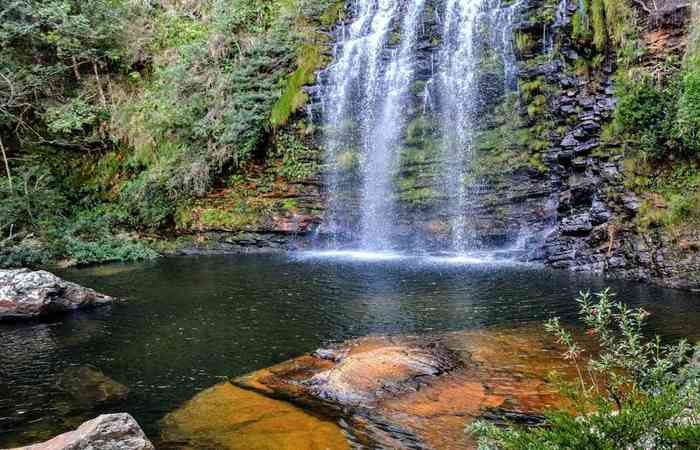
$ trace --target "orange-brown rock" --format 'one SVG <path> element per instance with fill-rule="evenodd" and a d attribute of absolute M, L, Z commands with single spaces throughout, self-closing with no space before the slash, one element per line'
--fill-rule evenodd
<path fill-rule="evenodd" d="M 232 381 L 238 386 L 307 406 L 331 416 L 341 417 L 358 441 L 373 447 L 403 448 L 474 449 L 475 443 L 464 431 L 465 425 L 476 418 L 536 420 L 540 411 L 564 402 L 546 377 L 554 369 L 569 377 L 574 373 L 558 356 L 557 352 L 539 330 L 457 332 L 428 337 L 370 337 L 354 340 L 259 371 Z"/>
<path fill-rule="evenodd" d="M 156 446 L 163 449 L 196 450 L 344 450 L 350 448 L 348 440 L 340 427 L 328 419 L 320 418 L 286 402 L 272 399 L 255 392 L 241 389 L 229 383 L 224 383 L 206 390 L 196 396 L 179 409 L 171 413 L 163 419 L 161 440 Z"/>

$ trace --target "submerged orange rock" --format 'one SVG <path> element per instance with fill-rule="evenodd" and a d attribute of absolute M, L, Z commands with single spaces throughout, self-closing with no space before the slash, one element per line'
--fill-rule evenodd
<path fill-rule="evenodd" d="M 237 387 L 229 383 L 224 383 L 203 391 L 176 411 L 163 418 L 162 440 L 157 448 L 167 448 L 209 450 L 344 450 L 350 448 L 348 441 L 340 427 L 334 423 L 311 414 L 289 403 L 272 399 L 260 394 Z"/>

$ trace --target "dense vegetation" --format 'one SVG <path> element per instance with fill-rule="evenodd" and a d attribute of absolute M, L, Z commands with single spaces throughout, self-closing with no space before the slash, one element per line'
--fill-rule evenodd
<path fill-rule="evenodd" d="M 325 0 L 217 0 L 158 2 L 134 2 L 126 0 L 17 0 L 0 7 L 0 137 L 4 176 L 0 188 L 0 265 L 29 264 L 60 257 L 86 262 L 153 257 L 155 253 L 137 239 L 173 226 L 178 208 L 183 209 L 215 187 L 238 182 L 252 164 L 279 158 L 276 175 L 292 178 L 306 176 L 309 170 L 303 158 L 307 149 L 303 130 L 286 124 L 307 99 L 302 89 L 323 61 L 322 50 L 327 37 L 317 31 L 337 21 L 342 3 Z"/>
<path fill-rule="evenodd" d="M 622 16 L 632 19 L 618 22 L 619 26 L 603 33 L 607 36 L 622 35 L 628 36 L 626 44 L 621 40 L 617 50 L 619 66 L 616 77 L 616 93 L 618 100 L 614 120 L 608 131 L 610 141 L 621 136 L 626 150 L 627 164 L 627 186 L 646 197 L 638 220 L 639 228 L 645 232 L 651 227 L 661 226 L 675 234 L 695 228 L 700 221 L 700 116 L 700 47 L 697 40 L 700 27 L 697 8 L 688 22 L 687 46 L 684 54 L 673 50 L 674 36 L 665 36 L 669 49 L 656 47 L 640 48 L 641 34 L 665 26 L 669 28 L 676 26 L 677 16 L 689 15 L 689 6 L 671 1 L 658 3 L 670 17 L 665 19 L 660 12 L 654 15 L 652 10 L 637 14 L 631 9 Z M 636 42 L 636 50 L 630 43 Z"/>
<path fill-rule="evenodd" d="M 313 81 L 315 70 L 327 63 L 328 28 L 343 15 L 345 2 L 338 0 L 172 0 L 152 2 L 125 0 L 12 0 L 0 8 L 0 186 L 0 265 L 35 264 L 64 257 L 77 263 L 154 257 L 153 244 L 165 233 L 207 224 L 223 230 L 256 225 L 262 213 L 274 207 L 295 208 L 290 202 L 276 205 L 258 195 L 280 181 L 301 180 L 319 171 L 310 126 L 297 114 L 308 98 L 302 87 Z M 683 20 L 690 6 L 680 1 L 580 0 L 568 32 L 580 56 L 569 71 L 594 77 L 603 66 L 615 67 L 617 109 L 604 135 L 626 156 L 626 185 L 644 199 L 637 223 L 640 231 L 679 234 L 696 228 L 700 218 L 700 19 Z M 540 77 L 520 82 L 518 95 L 508 95 L 476 138 L 477 150 L 484 155 L 476 171 L 480 177 L 501 173 L 504 167 L 525 167 L 547 172 L 541 157 L 558 131 L 546 102 L 557 90 Z M 550 25 L 554 22 L 558 0 L 544 0 L 532 20 Z M 671 33 L 667 43 L 649 44 L 648 34 L 679 27 L 690 22 L 690 30 L 682 36 Z M 516 33 L 514 45 L 520 55 L 533 54 L 538 42 L 530 34 Z M 426 199 L 414 179 L 402 180 L 405 195 L 419 206 Z M 214 189 L 227 192 L 226 201 L 212 202 L 208 197 Z M 521 58 L 538 65 L 551 55 Z"/>
<path fill-rule="evenodd" d="M 485 422 L 480 422 L 470 427 L 470 431 L 480 436 L 481 449 L 543 450 L 568 449 L 572 450 L 649 448 L 668 449 L 687 449 L 700 447 L 700 421 L 697 416 L 697 409 L 700 404 L 700 367 L 697 360 L 700 355 L 700 347 L 694 348 L 683 341 L 673 345 L 662 344 L 658 337 L 654 340 L 646 340 L 643 334 L 644 323 L 649 313 L 642 309 L 631 309 L 614 299 L 614 294 L 607 290 L 593 296 L 583 292 L 578 299 L 581 318 L 595 342 L 587 347 L 576 342 L 571 332 L 565 329 L 556 318 L 546 323 L 546 329 L 556 337 L 557 343 L 563 347 L 562 357 L 570 361 L 577 367 L 578 379 L 569 383 L 559 381 L 562 391 L 571 401 L 570 409 L 549 411 L 542 426 L 527 428 L 518 427 L 500 428 Z"/>
<path fill-rule="evenodd" d="M 607 147 L 617 149 L 625 158 L 625 185 L 643 199 L 642 208 L 635 221 L 640 233 L 650 232 L 676 236 L 692 234 L 700 221 L 700 105 L 700 20 L 697 7 L 688 2 L 673 0 L 648 1 L 644 0 L 580 0 L 567 31 L 579 58 L 563 70 L 594 79 L 604 76 L 606 71 L 613 70 L 614 88 L 617 101 L 612 122 L 608 124 L 603 134 Z M 541 80 L 531 80 L 521 86 L 522 98 L 537 127 L 552 132 L 551 120 L 547 115 L 544 98 L 551 87 Z M 537 17 L 546 23 L 553 23 L 558 2 L 545 1 Z M 521 52 L 528 52 L 535 44 L 532 38 L 516 36 L 516 44 Z M 541 64 L 541 59 L 529 57 L 534 64 Z"/>

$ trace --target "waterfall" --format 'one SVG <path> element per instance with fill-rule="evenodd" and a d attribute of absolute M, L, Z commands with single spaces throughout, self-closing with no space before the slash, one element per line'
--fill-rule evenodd
<path fill-rule="evenodd" d="M 555 46 L 554 37 L 556 32 L 561 28 L 567 24 L 568 17 L 567 16 L 567 10 L 568 4 L 567 0 L 560 0 L 555 10 L 554 21 L 551 25 L 543 25 L 543 53 L 551 56 L 554 52 Z"/>
<path fill-rule="evenodd" d="M 474 240 L 470 236 L 474 224 L 469 221 L 479 188 L 479 181 L 467 183 L 472 160 L 472 141 L 479 111 L 486 99 L 482 90 L 484 61 L 498 62 L 501 91 L 514 88 L 516 71 L 511 26 L 516 5 L 503 7 L 495 0 L 353 0 L 350 19 L 339 26 L 331 65 L 319 75 L 319 91 L 327 166 L 328 206 L 322 232 L 329 237 L 333 248 L 344 246 L 366 250 L 392 250 L 414 245 L 423 231 L 414 223 L 440 218 L 450 230 L 441 230 L 440 249 L 464 253 L 474 246 Z M 410 123 L 431 123 L 436 153 L 437 177 L 425 177 L 434 189 L 433 205 L 407 214 L 405 200 L 399 197 L 399 185 L 408 184 L 402 158 L 406 154 Z M 414 154 L 427 151 L 423 148 L 411 148 Z"/>
<path fill-rule="evenodd" d="M 361 242 L 365 248 L 384 249 L 392 247 L 390 240 L 392 234 L 393 212 L 393 177 L 396 167 L 398 153 L 400 132 L 403 128 L 405 119 L 404 111 L 410 84 L 413 80 L 416 41 L 420 16 L 423 10 L 425 0 L 415 0 L 408 3 L 401 25 L 401 42 L 399 48 L 392 50 L 387 69 L 377 84 L 382 97 L 377 103 L 368 103 L 366 111 L 378 109 L 379 115 L 365 114 L 365 129 L 370 131 L 366 134 L 363 150 L 365 156 L 361 229 Z"/>

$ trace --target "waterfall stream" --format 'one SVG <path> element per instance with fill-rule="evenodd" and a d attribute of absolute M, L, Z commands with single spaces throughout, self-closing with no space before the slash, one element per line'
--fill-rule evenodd
<path fill-rule="evenodd" d="M 319 75 L 319 90 L 327 165 L 328 209 L 323 228 L 332 248 L 350 248 L 374 251 L 402 250 L 406 247 L 463 253 L 479 245 L 473 237 L 474 223 L 472 210 L 478 203 L 480 184 L 472 169 L 473 156 L 472 141 L 484 104 L 514 87 L 516 70 L 511 27 L 517 4 L 503 7 L 498 0 L 353 0 L 349 20 L 339 26 L 332 64 Z"/>

